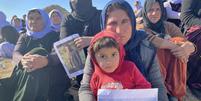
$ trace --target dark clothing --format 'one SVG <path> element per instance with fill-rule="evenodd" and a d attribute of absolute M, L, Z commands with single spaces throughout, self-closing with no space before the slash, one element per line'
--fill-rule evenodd
<path fill-rule="evenodd" d="M 5 40 L 10 43 L 15 45 L 17 43 L 19 36 L 19 34 L 15 28 L 11 26 L 4 26 L 1 30 L 1 32 L 0 33 L 3 39 L 7 39 Z"/>
<path fill-rule="evenodd" d="M 138 11 L 138 12 L 135 16 L 137 17 L 135 18 L 139 18 L 143 17 L 142 12 L 143 7 L 142 9 L 141 7 L 140 11 Z M 136 24 L 142 24 L 143 23 L 143 19 L 138 23 Z"/>
<path fill-rule="evenodd" d="M 76 19 L 71 16 L 73 15 L 67 15 L 63 20 L 61 23 L 60 38 L 62 39 L 74 34 L 78 33 L 80 37 L 81 36 L 93 36 L 97 34 L 97 33 L 101 31 L 100 28 L 100 24 L 99 19 L 100 21 L 100 16 L 101 10 L 97 10 L 93 17 L 91 18 L 94 18 L 88 21 L 82 21 L 76 20 Z M 85 48 L 84 49 L 85 55 L 87 55 L 87 50 L 86 52 L 87 47 Z M 97 22 L 95 23 L 90 21 L 92 21 L 93 20 Z"/>
<path fill-rule="evenodd" d="M 70 81 L 68 77 L 64 75 L 66 75 L 64 68 L 59 64 L 56 66 L 47 66 L 40 69 L 38 69 L 30 73 L 27 73 L 27 70 L 22 68 L 23 67 L 20 61 L 25 54 L 29 52 L 33 49 L 39 47 L 40 47 L 44 48 L 47 52 L 48 53 L 39 54 L 45 56 L 50 53 L 52 52 L 53 44 L 55 42 L 59 40 L 59 36 L 56 32 L 52 31 L 47 34 L 42 38 L 38 39 L 31 37 L 26 34 L 21 35 L 16 45 L 16 47 L 13 54 L 13 59 L 17 66 L 15 68 L 10 78 L 0 80 L 0 100 L 3 101 L 47 101 L 47 99 L 50 101 L 64 101 L 63 94 L 66 89 L 70 86 Z"/>
<path fill-rule="evenodd" d="M 76 66 L 74 67 L 79 68 L 83 65 L 82 62 L 81 58 L 78 51 L 76 49 L 72 49 L 74 50 L 70 53 L 69 54 L 71 58 L 72 59 L 69 59 L 73 61 L 70 61 L 72 65 L 72 66 Z"/>
<path fill-rule="evenodd" d="M 74 18 L 77 20 L 82 21 L 87 21 L 91 19 L 96 14 L 94 14 L 97 10 L 96 8 L 92 6 L 92 0 L 70 0 L 70 6 L 72 10 L 71 14 L 73 17 Z M 93 21 L 92 19 L 91 21 Z"/>
<path fill-rule="evenodd" d="M 197 46 L 197 52 L 189 57 L 188 65 L 186 66 L 189 68 L 187 68 L 189 75 L 189 77 L 187 81 L 187 85 L 191 88 L 195 89 L 193 90 L 198 90 L 200 93 L 201 96 L 201 56 L 200 58 L 201 54 L 201 46 L 200 48 L 201 42 L 201 26 L 193 26 L 195 27 L 191 27 L 187 32 L 185 36 L 186 38 L 187 39 L 193 43 Z"/>
<path fill-rule="evenodd" d="M 90 6 L 93 12 L 90 12 L 91 10 L 88 12 L 84 12 L 88 14 L 84 15 L 86 16 L 79 16 L 84 14 L 83 13 L 83 12 L 75 12 L 75 10 L 78 11 L 84 9 L 82 10 L 90 9 L 87 7 L 83 7 L 83 5 L 81 6 L 84 8 L 79 9 L 81 7 L 79 7 L 75 5 L 74 6 L 70 3 L 72 10 L 72 11 L 71 15 L 67 15 L 62 21 L 61 23 L 60 34 L 60 38 L 62 39 L 74 34 L 78 33 L 80 37 L 85 36 L 93 36 L 97 34 L 97 33 L 101 31 L 100 28 L 100 18 L 101 10 L 97 10 L 97 9 L 91 6 Z M 82 75 L 81 75 L 77 77 L 77 80 L 79 84 L 82 79 Z M 89 4 L 92 5 L 91 0 L 88 0 L 84 2 L 88 2 L 83 4 L 85 5 Z M 87 56 L 87 48 L 89 47 L 86 47 L 84 48 L 85 56 Z M 79 2 L 83 2 L 83 1 L 83 0 L 79 0 Z M 76 14 L 77 13 L 79 14 Z"/>
<path fill-rule="evenodd" d="M 26 21 L 22 19 L 21 22 L 22 20 L 22 27 L 26 27 Z"/>
<path fill-rule="evenodd" d="M 177 12 L 181 12 L 181 3 L 175 4 L 174 4 L 170 2 L 169 2 L 171 6 L 172 10 L 173 11 Z M 178 28 L 181 22 L 180 19 L 172 19 L 170 18 L 166 20 L 169 22 L 170 22 L 174 23 Z"/>
<path fill-rule="evenodd" d="M 183 34 L 186 34 L 187 29 L 193 26 L 197 25 L 201 25 L 201 19 L 200 21 L 201 15 L 201 0 L 183 0 L 182 2 L 182 6 L 180 18 L 181 22 L 182 22 L 181 26 L 181 30 Z"/>

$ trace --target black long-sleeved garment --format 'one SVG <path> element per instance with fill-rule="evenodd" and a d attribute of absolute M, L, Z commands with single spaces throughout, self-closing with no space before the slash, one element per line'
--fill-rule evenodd
<path fill-rule="evenodd" d="M 183 0 L 182 2 L 182 6 L 180 20 L 182 21 L 182 25 L 181 26 L 183 34 L 185 34 L 188 28 L 189 28 L 196 25 L 201 25 L 201 18 L 200 20 L 201 16 L 201 0 Z"/>

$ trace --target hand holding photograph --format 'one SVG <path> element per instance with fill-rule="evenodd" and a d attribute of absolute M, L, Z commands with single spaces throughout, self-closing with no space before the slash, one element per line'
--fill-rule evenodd
<path fill-rule="evenodd" d="M 79 34 L 74 34 L 61 40 L 54 43 L 54 47 L 57 54 L 65 70 L 69 77 L 70 78 L 77 76 L 84 73 L 83 72 L 83 71 L 85 63 L 85 55 L 83 50 L 77 50 L 74 46 L 74 38 L 75 40 L 78 36 L 79 38 Z"/>

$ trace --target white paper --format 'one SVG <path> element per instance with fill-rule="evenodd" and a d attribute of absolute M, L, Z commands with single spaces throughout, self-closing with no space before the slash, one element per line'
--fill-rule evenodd
<path fill-rule="evenodd" d="M 158 88 L 154 88 L 152 89 L 134 89 L 118 90 L 103 89 L 99 89 L 98 91 L 98 95 L 97 97 L 98 101 L 158 101 Z"/>
<path fill-rule="evenodd" d="M 86 58 L 83 50 L 80 51 L 75 48 L 74 45 L 74 39 L 80 36 L 78 35 L 80 34 L 74 34 L 61 40 L 54 43 L 54 48 L 64 68 L 69 77 L 70 78 L 74 77 L 78 75 L 83 74 L 83 72 L 85 61 Z M 82 62 L 77 62 L 76 63 L 74 62 L 73 64 L 72 59 L 72 55 L 70 59 L 69 52 L 68 53 L 66 49 L 65 51 L 65 48 L 67 44 L 75 51 L 76 51 L 80 54 L 76 55 L 80 57 Z M 82 64 L 79 66 L 77 66 L 77 64 Z"/>

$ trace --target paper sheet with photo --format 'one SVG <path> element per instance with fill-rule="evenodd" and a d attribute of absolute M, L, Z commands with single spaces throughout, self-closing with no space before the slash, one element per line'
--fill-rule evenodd
<path fill-rule="evenodd" d="M 154 88 L 152 89 L 133 89 L 121 90 L 117 90 L 103 89 L 99 89 L 98 91 L 98 95 L 97 97 L 98 101 L 157 101 L 158 99 L 158 88 Z"/>
<path fill-rule="evenodd" d="M 64 68 L 70 79 L 71 78 L 77 76 L 84 73 L 83 72 L 83 71 L 85 63 L 85 59 L 86 59 L 83 49 L 81 51 L 76 49 L 74 46 L 74 38 L 75 40 L 78 36 L 79 38 L 79 34 L 74 34 L 61 40 L 54 43 L 54 48 Z"/>

